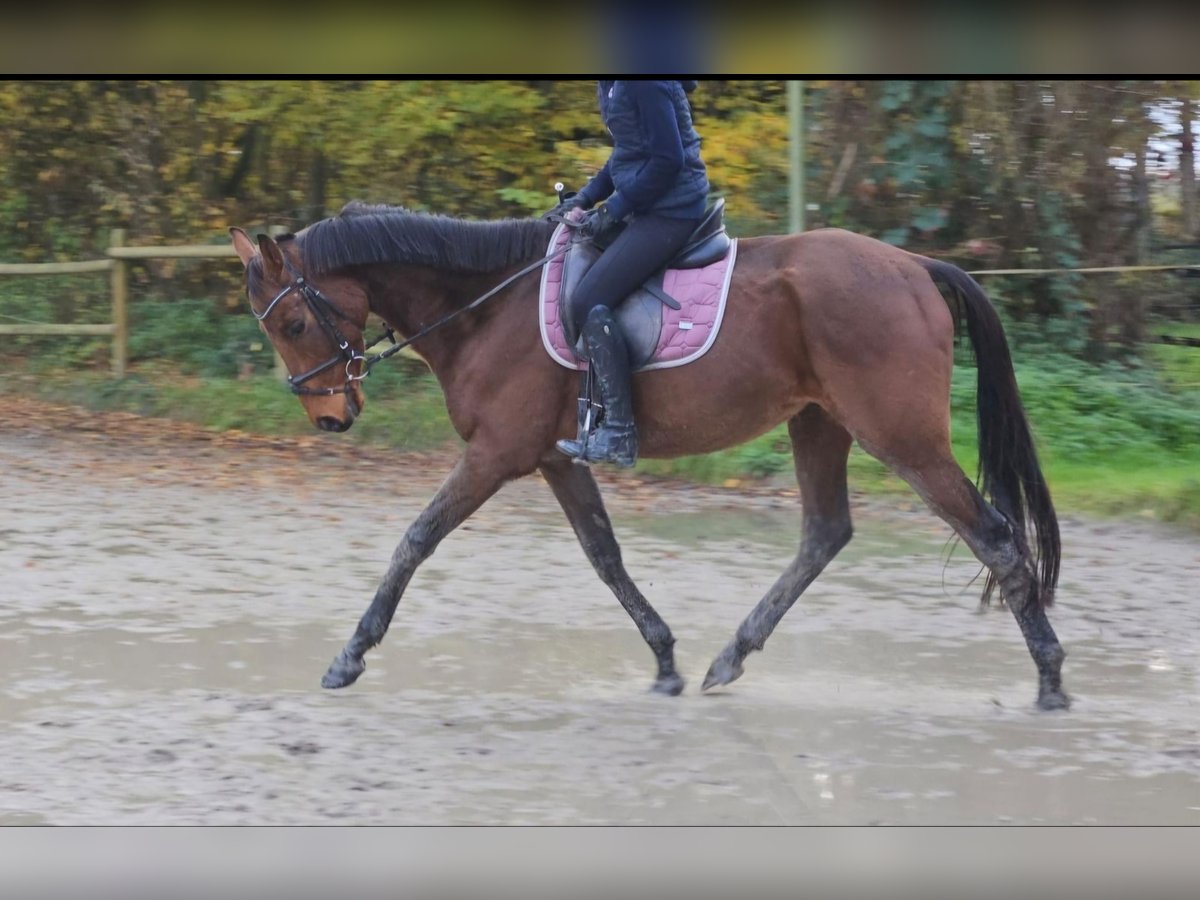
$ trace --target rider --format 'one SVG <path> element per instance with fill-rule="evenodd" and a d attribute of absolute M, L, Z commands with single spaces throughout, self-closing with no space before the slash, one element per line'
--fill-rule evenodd
<path fill-rule="evenodd" d="M 633 416 L 630 361 L 625 341 L 612 312 L 630 294 L 681 250 L 703 217 L 710 185 L 700 153 L 700 140 L 692 124 L 688 94 L 697 87 L 695 81 L 604 80 L 597 83 L 601 116 L 614 142 L 609 160 L 581 191 L 558 205 L 551 213 L 578 220 L 583 210 L 579 234 L 611 243 L 574 290 L 568 311 L 577 333 L 582 334 L 591 367 L 597 379 L 605 412 L 601 425 L 587 439 L 586 451 L 579 440 L 560 440 L 556 447 L 568 456 L 631 466 L 637 461 L 638 439 Z M 612 238 L 621 222 L 626 226 Z"/>

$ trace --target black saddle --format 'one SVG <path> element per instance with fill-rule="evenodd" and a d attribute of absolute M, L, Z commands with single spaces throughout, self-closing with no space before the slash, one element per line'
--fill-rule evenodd
<path fill-rule="evenodd" d="M 662 289 L 666 269 L 701 268 L 723 258 L 730 248 L 731 240 L 726 232 L 723 216 L 725 204 L 724 198 L 718 198 L 710 207 L 682 250 L 661 270 L 656 273 L 619 305 L 613 312 L 629 347 L 631 366 L 636 369 L 649 362 L 659 339 L 662 326 L 662 308 L 664 304 L 678 310 L 681 305 Z M 568 315 L 568 300 L 587 271 L 621 229 L 616 229 L 600 247 L 597 242 L 573 241 L 564 255 L 562 285 L 558 303 L 566 338 L 579 358 L 586 358 L 586 353 Z"/>

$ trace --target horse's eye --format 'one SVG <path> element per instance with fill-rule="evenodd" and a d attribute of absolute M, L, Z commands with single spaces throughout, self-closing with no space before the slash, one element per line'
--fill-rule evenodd
<path fill-rule="evenodd" d="M 306 325 L 305 320 L 297 320 L 286 327 L 285 332 L 288 337 L 294 338 L 298 337 L 304 332 Z"/>

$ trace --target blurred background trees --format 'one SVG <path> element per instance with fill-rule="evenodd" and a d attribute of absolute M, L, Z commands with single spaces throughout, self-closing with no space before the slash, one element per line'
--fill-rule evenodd
<path fill-rule="evenodd" d="M 596 106 L 594 83 L 577 81 L 197 81 L 32 81 L 0 83 L 0 259 L 9 261 L 92 258 L 100 254 L 113 227 L 124 227 L 135 244 L 224 241 L 228 225 L 297 229 L 355 198 L 468 217 L 530 216 L 552 206 L 555 179 L 578 187 L 607 156 L 608 146 Z M 841 226 L 972 268 L 1099 266 L 1196 260 L 1197 219 L 1191 133 L 1195 81 L 892 81 L 809 81 L 806 93 L 808 227 Z M 778 81 L 703 81 L 691 97 L 714 190 L 727 198 L 730 228 L 737 235 L 777 233 L 787 229 L 787 119 L 785 84 Z M 1134 342 L 1144 336 L 1148 317 L 1173 311 L 1195 315 L 1193 280 L 1054 277 L 987 282 L 1009 318 L 1045 322 L 1043 334 L 1078 352 L 1100 337 Z M 143 287 L 176 297 L 215 296 L 238 303 L 237 272 L 158 261 L 139 272 Z"/>

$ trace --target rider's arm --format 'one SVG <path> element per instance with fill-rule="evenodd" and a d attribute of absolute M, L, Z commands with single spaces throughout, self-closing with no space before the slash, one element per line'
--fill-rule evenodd
<path fill-rule="evenodd" d="M 606 162 L 602 169 L 577 193 L 577 199 L 581 199 L 583 208 L 589 209 L 600 201 L 606 199 L 613 193 L 614 187 L 609 171 L 609 162 Z"/>
<path fill-rule="evenodd" d="M 636 105 L 643 134 L 648 146 L 649 158 L 637 173 L 633 181 L 623 189 L 612 194 L 606 205 L 613 218 L 619 220 L 632 212 L 641 212 L 650 208 L 656 200 L 669 190 L 684 163 L 683 147 L 674 105 L 671 99 L 667 83 L 658 81 L 626 81 L 623 87 L 632 97 Z"/>

